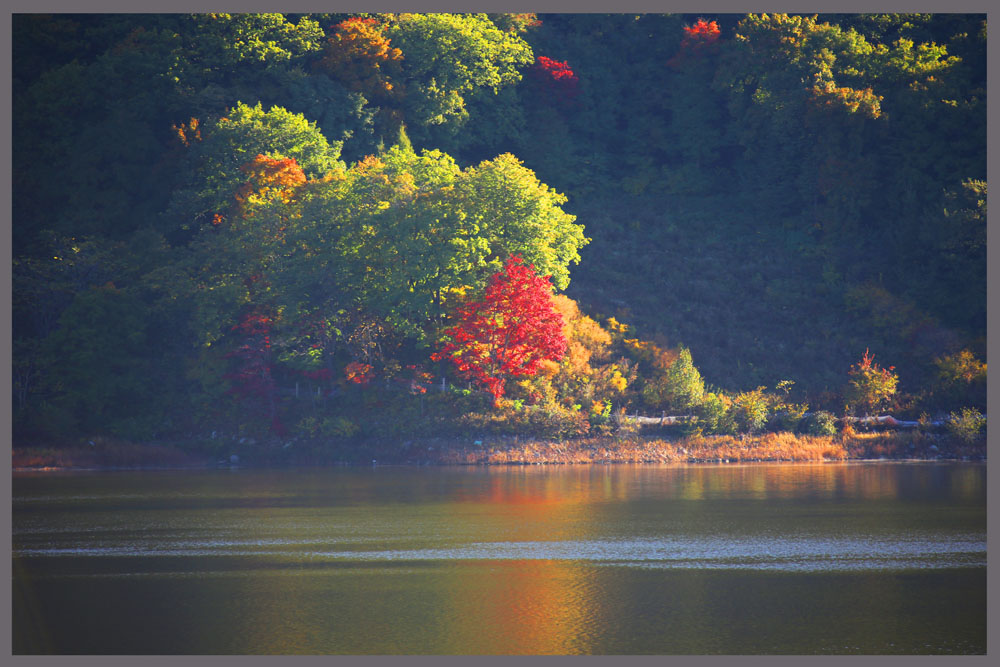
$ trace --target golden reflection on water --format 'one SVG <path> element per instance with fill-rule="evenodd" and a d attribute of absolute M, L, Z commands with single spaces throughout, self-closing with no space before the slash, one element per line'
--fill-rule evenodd
<path fill-rule="evenodd" d="M 799 464 L 629 465 L 550 470 L 534 467 L 493 470 L 487 492 L 466 490 L 459 501 L 496 503 L 522 508 L 526 514 L 558 512 L 580 504 L 623 501 L 648 493 L 654 493 L 661 497 L 694 500 L 716 497 L 739 497 L 766 500 L 807 496 L 813 498 L 849 497 L 861 500 L 889 500 L 901 497 L 901 478 L 892 465 L 822 464 Z M 951 483 L 962 497 L 973 498 L 983 493 L 983 478 L 974 468 L 951 470 Z M 933 484 L 929 475 L 913 477 L 913 483 L 925 489 Z"/>
<path fill-rule="evenodd" d="M 430 547 L 446 550 L 471 545 L 572 541 L 621 545 L 624 539 L 655 541 L 679 535 L 690 540 L 724 538 L 736 543 L 763 536 L 762 523 L 839 538 L 841 524 L 872 534 L 951 524 L 953 512 L 897 512 L 895 501 L 933 497 L 935 488 L 960 505 L 985 500 L 985 474 L 982 467 L 831 464 L 646 465 L 523 467 L 396 473 L 309 474 L 289 489 L 270 477 L 250 474 L 233 480 L 233 499 L 205 512 L 210 519 L 196 536 L 214 526 L 236 527 L 251 549 L 274 538 L 286 538 L 290 546 L 275 560 L 247 558 L 225 572 L 207 556 L 198 579 L 136 578 L 129 586 L 161 586 L 163 596 L 178 588 L 171 619 L 192 650 L 243 653 L 589 654 L 620 646 L 675 646 L 697 651 L 724 651 L 755 644 L 759 630 L 747 610 L 762 609 L 792 626 L 812 612 L 808 631 L 822 636 L 827 618 L 811 610 L 820 602 L 841 625 L 832 635 L 878 633 L 889 637 L 939 634 L 939 598 L 951 595 L 951 613 L 972 603 L 970 623 L 980 623 L 979 599 L 949 589 L 948 581 L 923 592 L 909 583 L 914 574 L 843 575 L 843 581 L 863 582 L 846 589 L 826 574 L 766 579 L 770 575 L 649 570 L 550 558 L 444 559 L 437 562 L 355 562 L 348 551 L 335 564 L 311 561 L 309 551 L 336 548 L 338 538 L 358 538 L 366 550 L 400 553 Z M 22 621 L 44 646 L 45 616 L 34 611 L 38 605 L 21 590 Z M 809 581 L 819 593 L 796 589 L 799 581 Z M 964 519 L 970 530 L 980 530 L 978 517 Z M 841 500 L 855 502 L 863 511 L 843 507 Z M 154 612 L 148 609 L 133 609 L 129 617 Z M 764 581 L 786 586 L 773 592 Z M 882 644 L 870 643 L 878 651 L 893 652 Z M 375 491 L 394 491 L 387 501 Z"/>
<path fill-rule="evenodd" d="M 599 618 L 600 602 L 594 598 L 589 572 L 572 561 L 542 560 L 510 560 L 458 568 L 454 571 L 452 593 L 447 599 L 450 623 L 446 635 L 449 645 L 446 651 L 460 653 L 472 646 L 488 654 L 527 653 L 534 654 L 586 654 L 592 651 L 593 638 L 588 631 Z"/>
<path fill-rule="evenodd" d="M 785 465 L 717 465 L 615 466 L 548 469 L 536 467 L 491 470 L 483 487 L 462 490 L 455 507 L 473 505 L 506 522 L 509 531 L 502 537 L 511 541 L 584 540 L 593 532 L 600 534 L 593 521 L 606 509 L 644 498 L 692 500 L 744 498 L 758 500 L 809 499 L 895 500 L 904 492 L 897 469 L 887 465 L 860 466 L 847 464 Z M 598 639 L 592 632 L 610 622 L 607 595 L 602 595 L 593 568 L 568 560 L 509 560 L 466 565 L 456 570 L 442 601 L 447 607 L 446 652 L 459 652 L 473 644 L 486 653 L 587 654 Z M 982 492 L 977 470 L 959 471 L 951 480 L 966 496 Z M 932 484 L 930 467 L 925 475 L 914 476 L 916 486 Z M 692 589 L 685 594 L 689 605 L 699 595 Z M 490 619 L 488 631 L 483 628 L 483 619 Z"/>

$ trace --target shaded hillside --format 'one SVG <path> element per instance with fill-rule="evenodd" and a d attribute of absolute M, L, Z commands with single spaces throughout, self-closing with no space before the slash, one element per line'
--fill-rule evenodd
<path fill-rule="evenodd" d="M 448 431 L 485 423 L 501 431 L 570 436 L 611 429 L 613 411 L 691 410 L 706 433 L 806 428 L 805 406 L 841 413 L 891 408 L 910 417 L 986 408 L 986 19 L 976 14 L 808 15 L 524 14 L 18 14 L 13 19 L 13 375 L 15 430 L 22 438 L 104 433 L 137 439 L 211 431 L 335 438 L 396 436 L 404 428 Z M 533 298 L 517 300 L 509 267 L 524 262 Z M 529 341 L 547 321 L 545 355 Z M 891 383 L 892 391 L 858 388 L 873 377 Z"/>

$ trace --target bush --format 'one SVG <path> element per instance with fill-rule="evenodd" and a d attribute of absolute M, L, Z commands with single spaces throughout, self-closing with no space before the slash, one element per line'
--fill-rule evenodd
<path fill-rule="evenodd" d="M 822 436 L 831 436 L 836 434 L 836 419 L 834 415 L 827 411 L 818 411 L 805 416 L 799 426 L 800 431 L 809 435 Z"/>
<path fill-rule="evenodd" d="M 584 411 L 564 407 L 556 404 L 526 406 L 520 411 L 509 409 L 492 409 L 481 412 L 471 412 L 459 417 L 458 422 L 468 434 L 482 433 L 498 435 L 515 435 L 556 439 L 577 437 L 589 433 L 590 425 L 587 415 Z"/>
<path fill-rule="evenodd" d="M 849 404 L 853 407 L 860 408 L 867 414 L 871 414 L 892 397 L 896 392 L 899 379 L 894 367 L 883 368 L 874 362 L 874 357 L 867 349 L 861 360 L 852 366 L 849 372 L 850 378 L 846 393 Z"/>
<path fill-rule="evenodd" d="M 975 408 L 963 408 L 960 413 L 950 413 L 949 418 L 946 425 L 949 433 L 963 442 L 969 444 L 985 436 L 986 424 L 986 417 Z"/>
<path fill-rule="evenodd" d="M 740 432 L 752 433 L 760 430 L 767 421 L 768 413 L 768 407 L 763 387 L 759 387 L 753 391 L 737 394 L 733 399 L 732 409 L 737 427 Z"/>
<path fill-rule="evenodd" d="M 958 353 L 935 360 L 938 370 L 936 381 L 933 388 L 933 399 L 937 407 L 948 410 L 964 406 L 972 406 L 984 409 L 986 405 L 987 365 L 977 359 L 969 350 L 965 349 Z"/>
<path fill-rule="evenodd" d="M 735 432 L 735 424 L 733 415 L 730 410 L 731 402 L 726 396 L 709 392 L 704 395 L 703 400 L 698 410 L 698 426 L 703 433 L 710 434 L 731 434 Z"/>
<path fill-rule="evenodd" d="M 808 408 L 807 404 L 781 404 L 769 418 L 767 422 L 769 430 L 774 431 L 780 431 L 795 432 L 804 418 L 805 413 Z"/>
<path fill-rule="evenodd" d="M 348 438 L 358 434 L 360 430 L 359 425 L 344 417 L 328 417 L 318 418 L 311 416 L 301 419 L 297 425 L 296 430 L 311 437 L 330 438 Z"/>
<path fill-rule="evenodd" d="M 610 432 L 611 428 L 610 424 L 611 420 L 612 404 L 609 402 L 595 400 L 587 417 L 591 428 L 602 433 Z"/>

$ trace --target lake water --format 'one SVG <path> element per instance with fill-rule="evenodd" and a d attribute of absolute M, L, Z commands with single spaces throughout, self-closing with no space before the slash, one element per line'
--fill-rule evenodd
<path fill-rule="evenodd" d="M 981 464 L 840 463 L 828 464 L 546 466 L 34 473 L 13 474 L 13 653 L 194 654 L 934 654 L 986 653 L 986 466 Z"/>

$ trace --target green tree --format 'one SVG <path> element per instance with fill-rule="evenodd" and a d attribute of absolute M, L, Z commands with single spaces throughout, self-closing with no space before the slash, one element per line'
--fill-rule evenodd
<path fill-rule="evenodd" d="M 516 31 L 502 31 L 484 14 L 399 14 L 391 19 L 385 34 L 402 53 L 406 92 L 404 107 L 411 131 L 420 133 L 418 144 L 427 138 L 423 130 L 426 126 L 460 125 L 467 119 L 466 96 L 478 90 L 487 90 L 495 94 L 503 87 L 516 83 L 522 78 L 518 69 L 533 62 L 532 49 Z"/>
<path fill-rule="evenodd" d="M 698 407 L 703 399 L 705 387 L 700 373 L 693 363 L 691 353 L 688 348 L 681 346 L 677 352 L 676 358 L 666 369 L 647 381 L 642 393 L 645 401 L 651 408 L 665 407 L 669 409 L 686 412 Z"/>
<path fill-rule="evenodd" d="M 490 255 L 484 268 L 488 272 L 496 272 L 509 255 L 517 254 L 535 266 L 542 275 L 551 275 L 556 289 L 565 289 L 569 283 L 569 265 L 580 261 L 579 249 L 589 241 L 584 235 L 584 227 L 575 222 L 575 217 L 560 208 L 568 199 L 539 181 L 536 175 L 511 154 L 504 154 L 465 170 L 455 188 L 469 224 L 487 241 Z"/>
<path fill-rule="evenodd" d="M 216 215 L 225 216 L 232 204 L 235 191 L 246 181 L 239 168 L 260 155 L 288 158 L 294 158 L 308 177 L 319 177 L 343 165 L 339 160 L 340 142 L 330 144 L 315 124 L 304 117 L 277 106 L 265 111 L 260 103 L 253 106 L 239 103 L 224 117 L 206 124 L 202 133 L 203 139 L 191 144 L 187 162 L 187 183 L 176 192 L 167 216 L 179 226 L 194 229 L 213 221 Z"/>

